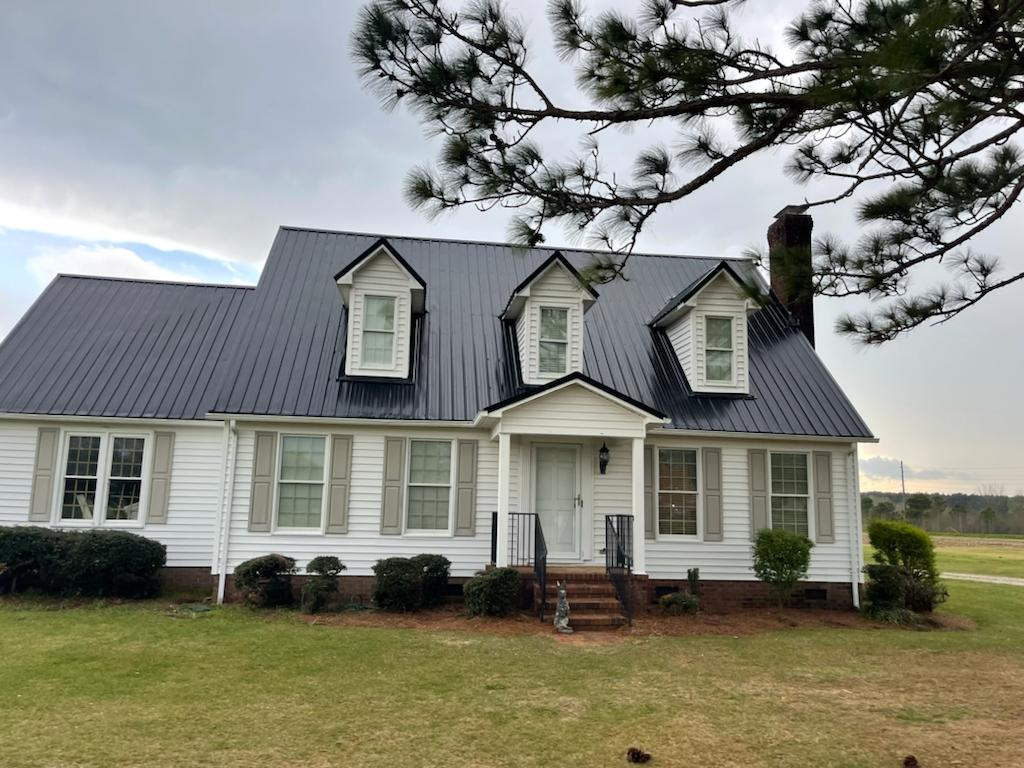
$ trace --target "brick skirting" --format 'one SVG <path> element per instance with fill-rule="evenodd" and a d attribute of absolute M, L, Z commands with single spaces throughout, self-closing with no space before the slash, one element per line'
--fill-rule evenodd
<path fill-rule="evenodd" d="M 700 580 L 700 608 L 711 613 L 741 611 L 745 609 L 775 606 L 776 602 L 769 586 L 761 581 L 742 581 Z M 789 607 L 806 608 L 822 608 L 838 610 L 853 610 L 852 586 L 848 582 L 799 582 L 789 601 Z M 690 591 L 687 579 L 670 580 L 635 577 L 643 583 L 637 587 L 644 595 L 644 603 L 653 608 L 660 596 L 670 591 Z"/>

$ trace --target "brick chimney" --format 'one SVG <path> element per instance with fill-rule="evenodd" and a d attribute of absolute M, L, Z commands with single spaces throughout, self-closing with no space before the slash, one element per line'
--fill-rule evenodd
<path fill-rule="evenodd" d="M 813 221 L 811 216 L 804 213 L 805 208 L 801 206 L 788 206 L 777 214 L 767 233 L 771 288 L 782 303 L 789 311 L 800 329 L 814 347 L 813 276 L 811 240 Z"/>

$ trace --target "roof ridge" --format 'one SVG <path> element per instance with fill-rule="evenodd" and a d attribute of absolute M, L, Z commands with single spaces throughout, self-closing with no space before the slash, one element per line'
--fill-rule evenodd
<path fill-rule="evenodd" d="M 66 273 L 58 273 L 54 279 L 65 278 L 79 280 L 96 280 L 118 282 L 163 285 L 178 287 L 192 287 L 221 288 L 237 290 L 255 290 L 256 286 L 252 285 L 219 283 L 212 282 L 178 281 L 162 279 L 117 277 L 118 276 L 89 275 Z"/>
<path fill-rule="evenodd" d="M 504 241 L 495 241 L 474 239 L 444 238 L 415 235 L 388 234 L 290 225 L 280 225 L 278 229 L 292 231 L 325 234 L 358 236 L 379 239 L 402 239 L 438 243 L 451 243 L 469 245 L 497 246 L 530 251 L 530 250 L 569 251 L 580 253 L 607 254 L 615 254 L 619 252 L 592 248 L 586 248 L 569 245 L 556 246 L 554 245 L 530 246 Z M 631 257 L 695 260 L 732 261 L 751 264 L 751 259 L 747 257 L 639 252 L 632 252 Z"/>

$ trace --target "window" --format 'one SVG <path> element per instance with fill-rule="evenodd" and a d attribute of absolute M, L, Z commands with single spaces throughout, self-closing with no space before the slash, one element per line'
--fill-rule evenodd
<path fill-rule="evenodd" d="M 145 440 L 140 437 L 114 437 L 112 441 L 112 451 L 109 475 L 107 485 L 106 520 L 138 520 L 142 489 L 143 463 Z"/>
<path fill-rule="evenodd" d="M 541 307 L 540 312 L 539 368 L 540 374 L 564 374 L 567 370 L 568 323 L 568 310 L 564 308 L 555 308 Z"/>
<path fill-rule="evenodd" d="M 395 330 L 395 315 L 396 301 L 394 297 L 374 296 L 367 295 L 364 301 L 364 319 L 362 353 L 362 364 L 369 366 L 389 368 L 394 365 Z"/>
<path fill-rule="evenodd" d="M 733 378 L 733 319 L 726 317 L 705 317 L 705 377 L 708 382 L 731 382 Z"/>
<path fill-rule="evenodd" d="M 804 536 L 808 536 L 808 502 L 809 492 L 807 455 L 798 453 L 773 453 L 770 460 L 771 470 L 771 506 L 772 528 L 782 528 Z"/>
<path fill-rule="evenodd" d="M 68 439 L 63 494 L 60 516 L 61 520 L 93 520 L 99 482 L 99 463 L 101 440 L 100 436 L 70 435 Z"/>
<path fill-rule="evenodd" d="M 318 436 L 282 436 L 278 497 L 277 526 L 281 528 L 321 528 L 325 475 L 325 438 Z"/>
<path fill-rule="evenodd" d="M 409 458 L 407 518 L 407 530 L 448 531 L 449 520 L 451 489 L 451 442 L 445 441 L 411 440 Z"/>
<path fill-rule="evenodd" d="M 697 450 L 662 448 L 658 452 L 658 532 L 663 535 L 697 535 Z"/>

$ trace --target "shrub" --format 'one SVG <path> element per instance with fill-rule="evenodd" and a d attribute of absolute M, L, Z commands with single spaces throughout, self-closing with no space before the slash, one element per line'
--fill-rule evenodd
<path fill-rule="evenodd" d="M 517 570 L 510 568 L 497 568 L 477 575 L 465 583 L 463 588 L 467 612 L 474 616 L 484 615 L 499 616 L 506 616 L 514 612 L 518 604 L 521 577 Z"/>
<path fill-rule="evenodd" d="M 319 556 L 314 558 L 307 564 L 306 571 L 310 575 L 302 589 L 300 605 L 303 612 L 314 614 L 324 610 L 339 590 L 338 580 L 342 572 L 346 570 L 346 566 L 336 556 Z"/>
<path fill-rule="evenodd" d="M 445 556 L 431 554 L 421 554 L 411 558 L 412 563 L 420 570 L 422 590 L 421 594 L 423 607 L 429 607 L 440 604 L 446 596 L 451 563 Z"/>
<path fill-rule="evenodd" d="M 875 551 L 874 558 L 877 563 L 898 567 L 906 570 L 918 577 L 926 576 L 933 580 L 937 578 L 934 548 L 929 535 L 922 529 L 903 521 L 875 519 L 870 522 L 868 529 L 869 539 Z"/>
<path fill-rule="evenodd" d="M 758 533 L 753 548 L 753 569 L 757 577 L 771 586 L 779 605 L 783 605 L 797 583 L 806 577 L 810 561 L 810 551 L 813 546 L 812 542 L 804 536 L 782 529 L 764 529 Z"/>
<path fill-rule="evenodd" d="M 691 568 L 687 570 L 687 578 L 689 586 L 689 593 L 694 596 L 699 596 L 700 592 L 700 585 L 699 568 Z"/>
<path fill-rule="evenodd" d="M 295 571 L 295 559 L 279 554 L 270 554 L 251 559 L 240 564 L 234 569 L 234 584 L 246 604 L 253 607 L 271 607 L 289 605 L 293 603 L 292 576 Z"/>
<path fill-rule="evenodd" d="M 0 529 L 0 591 L 25 589 L 33 586 L 49 594 L 73 596 L 101 596 L 139 598 L 152 596 L 159 591 L 158 573 L 166 561 L 166 549 L 163 544 L 126 531 L 103 530 L 61 531 L 35 527 L 17 527 Z"/>
<path fill-rule="evenodd" d="M 663 612 L 667 615 L 674 616 L 696 614 L 699 608 L 699 599 L 697 596 L 687 592 L 673 592 L 662 596 L 659 600 L 659 604 Z"/>
<path fill-rule="evenodd" d="M 877 618 L 887 615 L 902 615 L 902 612 L 929 613 L 949 596 L 945 587 L 939 582 L 933 545 L 929 536 L 924 530 L 902 521 L 884 520 L 873 520 L 868 527 L 869 539 L 875 550 L 874 563 L 866 566 L 864 570 L 868 577 L 866 592 L 869 613 Z"/>
<path fill-rule="evenodd" d="M 423 603 L 423 569 L 408 558 L 394 557 L 378 561 L 372 568 L 376 577 L 373 594 L 374 603 L 381 609 L 396 611 L 411 611 L 419 609 Z"/>

